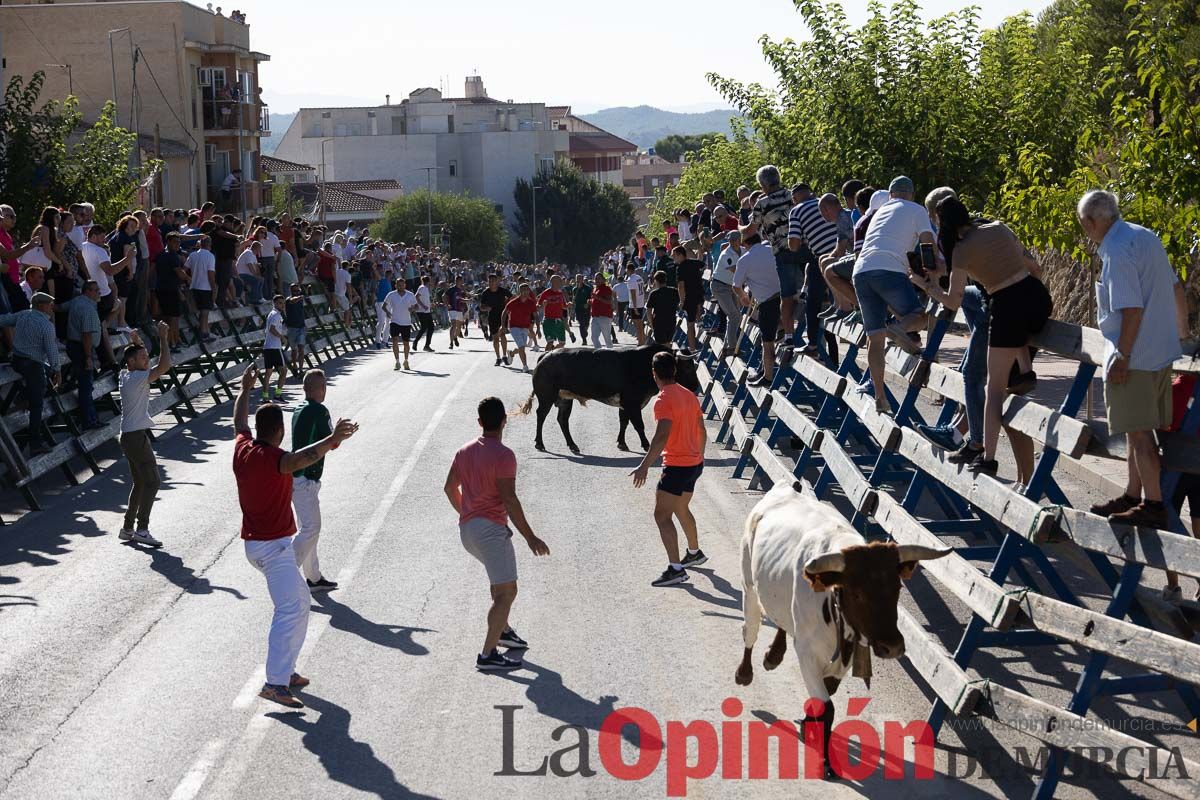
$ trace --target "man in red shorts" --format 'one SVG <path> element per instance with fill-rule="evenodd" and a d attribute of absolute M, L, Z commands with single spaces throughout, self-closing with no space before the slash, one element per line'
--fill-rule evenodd
<path fill-rule="evenodd" d="M 658 587 L 671 586 L 688 580 L 687 567 L 701 566 L 707 559 L 699 546 L 696 522 L 689 508 L 695 485 L 703 471 L 704 453 L 707 439 L 697 396 L 675 382 L 676 365 L 675 354 L 661 351 L 652 360 L 653 375 L 660 392 L 654 400 L 653 412 L 657 427 L 649 448 L 640 465 L 632 472 L 635 489 L 643 486 L 650 468 L 662 453 L 664 466 L 663 475 L 657 485 L 654 518 L 669 560 L 668 568 L 650 585 Z M 677 534 L 672 517 L 678 518 L 688 543 L 686 556 L 680 560 Z"/>
<path fill-rule="evenodd" d="M 271 403 L 262 404 L 255 413 L 256 437 L 251 433 L 248 417 L 249 398 L 257 379 L 257 368 L 251 364 L 244 373 L 233 413 L 236 436 L 233 464 L 242 514 L 241 534 L 247 558 L 265 577 L 274 609 L 268 640 L 265 684 L 258 696 L 291 708 L 302 708 L 304 704 L 291 691 L 309 685 L 309 680 L 295 672 L 295 665 L 306 635 L 311 594 L 297 564 L 292 539 L 296 526 L 292 511 L 293 472 L 310 467 L 358 430 L 357 424 L 343 418 L 338 421 L 331 435 L 296 452 L 288 452 L 280 448 L 285 433 L 282 407 Z"/>

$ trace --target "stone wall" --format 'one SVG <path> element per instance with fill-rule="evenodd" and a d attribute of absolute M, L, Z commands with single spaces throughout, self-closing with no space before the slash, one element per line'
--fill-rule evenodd
<path fill-rule="evenodd" d="M 1095 303 L 1093 286 L 1099 275 L 1099 265 L 1082 264 L 1055 251 L 1037 254 L 1044 271 L 1043 278 L 1054 300 L 1054 318 L 1076 324 L 1095 327 Z M 1197 257 L 1189 270 L 1186 282 L 1189 313 L 1189 328 L 1193 335 L 1200 333 L 1200 257 Z"/>

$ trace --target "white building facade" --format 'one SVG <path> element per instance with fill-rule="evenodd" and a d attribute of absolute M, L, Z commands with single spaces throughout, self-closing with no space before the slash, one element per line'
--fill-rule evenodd
<path fill-rule="evenodd" d="M 488 97 L 479 76 L 467 77 L 465 98 L 444 98 L 438 89 L 420 88 L 400 103 L 369 107 L 300 109 L 276 150 L 275 157 L 316 166 L 321 179 L 333 181 L 395 180 L 410 188 L 430 187 L 444 193 L 468 193 L 492 200 L 510 226 L 515 220 L 514 184 L 518 178 L 530 179 L 541 168 L 549 168 L 557 158 L 569 156 L 569 133 L 552 129 L 545 104 L 504 102 Z"/>

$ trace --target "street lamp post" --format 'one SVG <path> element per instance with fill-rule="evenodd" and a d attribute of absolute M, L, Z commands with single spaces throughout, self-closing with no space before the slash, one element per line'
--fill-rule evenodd
<path fill-rule="evenodd" d="M 531 183 L 532 215 L 532 262 L 535 267 L 538 262 L 537 257 L 537 213 L 536 202 L 537 192 L 545 187 L 535 185 L 537 183 Z"/>
<path fill-rule="evenodd" d="M 326 177 L 325 144 L 334 140 L 331 138 L 326 138 L 321 140 L 321 167 L 320 182 L 318 185 L 318 204 L 320 205 L 321 219 L 322 226 L 326 225 L 326 209 L 324 197 L 324 192 Z"/>
<path fill-rule="evenodd" d="M 112 73 L 112 88 L 114 107 L 114 122 L 118 120 L 117 111 L 118 102 L 117 99 L 117 73 L 115 63 L 115 57 L 113 41 L 114 34 L 125 33 L 129 33 L 130 38 L 131 50 L 132 52 L 132 33 L 130 27 L 124 27 L 108 31 L 108 39 L 110 50 L 110 61 Z"/>
<path fill-rule="evenodd" d="M 431 167 L 417 168 L 417 171 L 425 170 L 427 177 L 427 225 L 426 248 L 432 248 L 432 198 L 433 194 L 432 183 L 432 175 L 438 168 L 436 165 Z"/>

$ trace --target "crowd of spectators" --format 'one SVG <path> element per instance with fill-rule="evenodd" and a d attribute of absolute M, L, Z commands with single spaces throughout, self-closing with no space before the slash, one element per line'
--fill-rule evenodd
<path fill-rule="evenodd" d="M 665 241 L 638 233 L 627 246 L 605 255 L 606 260 L 661 274 L 682 293 L 687 291 L 679 265 L 694 260 L 711 271 L 710 289 L 721 310 L 714 329 L 732 346 L 743 307 L 749 307 L 763 334 L 763 368 L 749 380 L 761 386 L 772 382 L 777 342 L 797 349 L 802 356 L 836 358 L 836 341 L 824 328 L 833 320 L 861 323 L 867 338 L 867 371 L 856 390 L 873 395 L 878 413 L 893 413 L 884 382 L 886 341 L 919 356 L 929 308 L 960 309 L 971 335 L 961 364 L 965 401 L 949 426 L 916 425 L 921 434 L 949 453 L 947 460 L 993 476 L 1006 396 L 1030 393 L 1037 385 L 1031 341 L 1052 316 L 1054 306 L 1038 261 L 1005 224 L 972 213 L 950 186 L 931 188 L 920 205 L 912 179 L 897 175 L 881 190 L 862 180 L 847 180 L 838 190 L 820 194 L 803 182 L 785 188 L 777 168 L 768 164 L 757 171 L 757 190 L 741 185 L 728 203 L 720 189 L 705 194 L 692 209 L 674 209 L 663 222 Z M 1091 510 L 1123 524 L 1168 528 L 1170 521 L 1160 485 L 1161 466 L 1156 431 L 1178 427 L 1195 383 L 1172 374 L 1173 361 L 1193 348 L 1183 288 L 1156 233 L 1123 220 L 1115 194 L 1094 190 L 1079 200 L 1080 233 L 1095 245 L 1103 268 L 1096 289 L 1099 327 L 1109 347 L 1103 369 L 1108 430 L 1127 439 L 1129 473 L 1126 493 Z M 1021 492 L 1032 476 L 1035 454 L 1029 437 L 1010 435 Z M 1200 477 L 1183 474 L 1170 499 L 1178 512 L 1186 498 L 1196 518 L 1200 508 Z M 1178 581 L 1170 574 L 1165 596 L 1179 600 Z M 690 324 L 697 321 L 685 304 Z"/>

